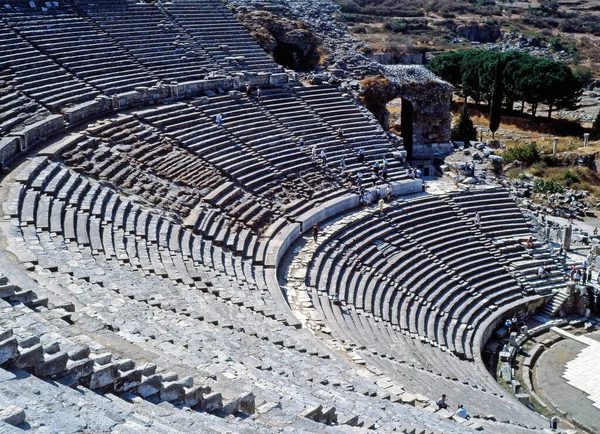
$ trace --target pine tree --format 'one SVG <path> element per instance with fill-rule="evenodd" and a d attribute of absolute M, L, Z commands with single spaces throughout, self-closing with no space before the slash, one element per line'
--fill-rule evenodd
<path fill-rule="evenodd" d="M 599 111 L 593 123 L 592 128 L 590 132 L 590 140 L 600 140 L 600 111 Z"/>
<path fill-rule="evenodd" d="M 503 90 L 502 75 L 504 66 L 501 55 L 498 55 L 493 93 L 490 108 L 490 113 L 489 126 L 492 133 L 492 138 L 493 138 L 500 125 L 501 110 L 504 94 Z"/>
<path fill-rule="evenodd" d="M 455 141 L 460 141 L 464 142 L 465 146 L 469 146 L 471 140 L 477 140 L 477 131 L 472 121 L 469 116 L 466 103 L 462 108 L 459 119 L 453 127 L 451 131 L 451 139 Z"/>

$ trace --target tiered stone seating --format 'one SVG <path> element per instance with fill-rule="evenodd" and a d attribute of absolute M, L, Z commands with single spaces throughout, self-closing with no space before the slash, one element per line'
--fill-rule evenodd
<path fill-rule="evenodd" d="M 358 147 L 354 146 L 350 140 L 343 140 L 337 137 L 337 130 L 314 110 L 310 105 L 310 101 L 306 101 L 294 93 L 281 89 L 270 89 L 263 92 L 263 101 L 259 107 L 266 109 L 282 124 L 294 133 L 297 147 L 300 136 L 304 138 L 306 145 L 305 152 L 310 154 L 312 145 L 317 145 L 318 153 L 323 150 L 327 153 L 328 165 L 336 169 L 339 168 L 341 157 L 345 159 L 346 169 L 349 173 L 361 171 L 366 174 L 371 172 L 372 161 L 361 164 L 358 160 Z M 407 178 L 401 164 L 389 155 L 388 160 L 388 181 L 396 181 Z M 323 91 L 328 92 L 332 95 L 336 95 L 337 91 L 332 88 L 323 87 Z M 360 114 L 365 121 L 364 115 Z"/>
<path fill-rule="evenodd" d="M 391 149 L 390 144 L 379 124 L 373 119 L 367 120 L 365 116 L 351 100 L 343 96 L 338 90 L 325 85 L 317 86 L 297 86 L 293 88 L 295 92 L 308 106 L 337 131 L 341 127 L 344 134 L 344 138 L 357 155 L 360 147 L 364 148 L 366 157 L 371 164 L 385 156 L 389 158 L 395 149 Z"/>
<path fill-rule="evenodd" d="M 7 20 L 10 26 L 19 32 L 20 36 L 34 45 L 39 50 L 81 79 L 110 95 L 133 89 L 137 86 L 152 86 L 158 81 L 158 77 L 131 57 L 124 49 L 94 24 L 74 11 L 65 10 L 61 8 L 50 13 L 42 14 L 31 13 L 25 14 L 9 14 Z"/>
<path fill-rule="evenodd" d="M 0 41 L 2 48 L 0 55 L 0 64 L 10 69 L 14 75 L 16 88 L 42 105 L 52 110 L 57 110 L 68 105 L 92 99 L 100 93 L 78 79 L 39 51 L 9 28 L 4 22 L 0 22 Z"/>
<path fill-rule="evenodd" d="M 0 344 L 4 350 L 0 365 L 25 370 L 37 377 L 49 378 L 74 387 L 80 386 L 101 392 L 106 391 L 119 394 L 132 393 L 146 399 L 150 398 L 157 402 L 163 401 L 181 403 L 191 407 L 213 412 L 223 410 L 223 396 L 219 393 L 211 393 L 210 379 L 203 379 L 202 384 L 194 385 L 194 379 L 190 377 L 180 379 L 177 373 L 158 370 L 156 365 L 148 364 L 137 366 L 134 361 L 116 356 L 84 335 L 68 337 L 61 334 L 60 328 L 68 327 L 69 313 L 63 309 L 48 309 L 27 300 L 18 293 L 7 295 L 6 286 L 6 277 L 1 277 L 5 285 L 4 300 L 0 300 Z M 237 411 L 254 412 L 254 397 L 250 394 L 238 399 Z M 32 306 L 37 311 L 32 311 L 28 306 Z"/>
<path fill-rule="evenodd" d="M 300 211 L 301 205 L 307 205 L 306 199 L 324 202 L 343 193 L 340 182 L 329 173 L 313 165 L 306 155 L 300 154 L 286 130 L 277 130 L 277 120 L 267 118 L 252 104 L 240 102 L 240 97 L 231 96 L 210 98 L 208 103 L 199 104 L 195 107 L 190 105 L 177 104 L 140 112 L 137 116 L 145 122 L 160 129 L 165 134 L 177 140 L 181 145 L 224 173 L 236 184 L 243 186 L 247 191 L 265 198 L 261 203 L 266 208 L 278 203 L 285 206 L 287 212 Z M 222 127 L 218 127 L 214 121 L 214 116 L 221 111 L 225 119 Z M 250 116 L 256 116 L 252 121 L 248 121 Z"/>
<path fill-rule="evenodd" d="M 249 35 L 247 30 L 242 27 L 233 17 L 229 11 L 218 0 L 208 0 L 200 2 L 191 0 L 183 0 L 175 2 L 163 1 L 159 3 L 172 18 L 195 38 L 198 44 L 202 46 L 218 64 L 222 68 L 226 70 L 270 71 L 275 72 L 282 70 L 273 61 L 257 44 Z"/>
<path fill-rule="evenodd" d="M 285 313 L 269 310 L 271 299 L 260 288 L 260 267 L 249 267 L 227 252 L 196 236 L 187 236 L 170 221 L 127 201 L 113 198 L 114 194 L 93 181 L 85 180 L 74 174 L 64 175 L 60 164 L 39 157 L 19 176 L 25 191 L 12 198 L 17 208 L 10 211 L 37 264 L 35 268 L 38 278 L 62 289 L 53 295 L 66 294 L 81 307 L 69 320 L 93 339 L 96 330 L 102 330 L 103 341 L 124 340 L 122 348 L 138 348 L 148 355 L 155 354 L 149 361 L 175 363 L 197 375 L 216 378 L 225 395 L 239 396 L 248 386 L 261 401 L 281 400 L 287 418 L 318 405 L 335 406 L 337 414 L 347 416 L 349 421 L 359 415 L 353 423 L 373 421 L 387 428 L 422 424 L 411 408 L 377 409 L 372 406 L 374 394 L 381 397 L 390 396 L 384 389 L 348 371 L 344 361 L 326 362 L 332 355 L 328 350 L 313 342 L 306 333 L 286 325 Z M 61 221 L 61 228 L 55 232 L 48 226 L 47 214 L 54 214 L 55 206 Z"/>
<path fill-rule="evenodd" d="M 8 70 L 0 73 L 0 112 L 0 135 L 15 131 L 30 122 L 41 119 L 50 115 L 50 112 L 35 101 L 25 95 L 20 91 L 15 88 L 14 75 L 9 73 Z"/>
<path fill-rule="evenodd" d="M 327 246 L 323 247 L 325 253 L 317 258 L 328 260 L 317 264 L 311 273 L 311 283 L 326 291 L 334 288 L 339 292 L 338 297 L 359 309 L 363 309 L 398 326 L 403 330 L 427 339 L 460 355 L 472 358 L 474 331 L 495 307 L 523 298 L 523 289 L 501 264 L 497 262 L 483 242 L 475 237 L 471 228 L 464 224 L 448 205 L 436 198 L 426 196 L 405 203 L 387 213 L 384 219 L 368 217 L 363 221 L 356 222 L 336 237 L 331 248 L 339 246 L 338 255 L 331 255 Z"/>
<path fill-rule="evenodd" d="M 520 211 L 505 189 L 500 188 L 492 191 L 480 191 L 476 190 L 470 193 L 466 193 L 456 194 L 451 196 L 452 201 L 470 218 L 474 218 L 476 212 L 479 212 L 481 219 L 481 230 L 488 236 L 492 238 L 502 238 L 506 237 L 527 239 L 531 234 L 529 227 Z"/>
<path fill-rule="evenodd" d="M 134 56 L 137 60 L 160 78 L 168 82 L 176 81 L 181 82 L 204 79 L 208 71 L 215 69 L 214 63 L 202 47 L 185 31 L 175 24 L 156 4 L 127 1 L 103 2 L 86 7 L 86 11 L 98 25 L 104 29 Z"/>
<path fill-rule="evenodd" d="M 411 246 L 412 242 L 386 221 L 373 218 L 368 212 L 359 217 L 353 216 L 335 223 L 315 253 L 317 259 L 307 277 L 307 283 L 314 287 L 312 297 L 330 333 L 346 347 L 351 346 L 354 353 L 393 377 L 402 378 L 405 385 L 411 384 L 424 395 L 435 396 L 436 391 L 452 389 L 456 397 L 476 412 L 486 412 L 489 405 L 494 407 L 494 412 L 505 411 L 506 417 L 510 417 L 511 412 L 528 412 L 515 401 L 498 400 L 497 396 L 504 393 L 480 363 L 461 361 L 436 341 L 435 329 L 430 327 L 438 323 L 442 339 L 459 340 L 451 331 L 461 328 L 449 319 L 444 323 L 445 318 L 435 300 L 428 299 L 426 282 L 433 282 L 432 288 L 440 288 L 440 297 L 452 292 L 458 303 L 470 303 L 468 294 L 461 295 L 467 285 L 460 285 L 445 265 L 419 245 Z M 404 274 L 392 270 L 404 266 Z M 447 346 L 454 350 L 452 341 Z M 404 258 L 404 264 L 397 258 Z"/>

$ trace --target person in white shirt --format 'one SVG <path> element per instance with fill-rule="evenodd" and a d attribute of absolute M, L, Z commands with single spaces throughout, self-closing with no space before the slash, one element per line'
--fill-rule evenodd
<path fill-rule="evenodd" d="M 466 409 L 462 404 L 459 404 L 458 407 L 457 411 L 455 413 L 456 416 L 464 419 L 468 419 L 468 417 Z"/>

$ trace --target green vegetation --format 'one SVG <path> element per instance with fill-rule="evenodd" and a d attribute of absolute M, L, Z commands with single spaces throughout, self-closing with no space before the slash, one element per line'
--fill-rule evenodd
<path fill-rule="evenodd" d="M 477 140 L 477 131 L 472 121 L 469 116 L 466 103 L 461 112 L 458 120 L 452 128 L 451 133 L 451 139 L 455 141 L 460 141 L 464 142 L 465 146 L 468 146 L 472 140 Z"/>
<path fill-rule="evenodd" d="M 540 153 L 538 148 L 535 142 L 528 143 L 530 144 L 519 145 L 509 148 L 502 156 L 505 163 L 509 163 L 515 161 L 519 161 L 528 165 L 530 165 L 540 161 Z"/>
<path fill-rule="evenodd" d="M 563 187 L 556 182 L 549 180 L 540 179 L 535 181 L 534 185 L 534 189 L 536 193 L 559 193 L 563 192 Z"/>
<path fill-rule="evenodd" d="M 462 96 L 472 98 L 478 105 L 482 101 L 490 102 L 495 79 L 496 65 L 500 60 L 503 65 L 502 78 L 503 98 L 508 108 L 512 109 L 515 103 L 521 103 L 521 112 L 525 103 L 531 104 L 532 116 L 536 114 L 540 102 L 549 106 L 548 117 L 550 118 L 554 109 L 561 108 L 573 109 L 579 101 L 582 91 L 582 83 L 569 67 L 561 62 L 538 58 L 522 52 L 510 51 L 501 54 L 484 50 L 470 49 L 447 52 L 435 57 L 428 66 L 430 70 L 455 86 Z"/>

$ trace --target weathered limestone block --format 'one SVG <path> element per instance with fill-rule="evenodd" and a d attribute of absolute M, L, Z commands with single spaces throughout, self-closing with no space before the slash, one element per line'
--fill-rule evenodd
<path fill-rule="evenodd" d="M 164 382 L 162 388 L 159 393 L 159 398 L 163 401 L 171 402 L 176 401 L 183 401 L 185 394 L 184 387 L 182 383 L 178 381 L 172 382 Z"/>
<path fill-rule="evenodd" d="M 142 369 L 133 369 L 128 371 L 124 371 L 120 368 L 121 372 L 121 376 L 116 380 L 114 384 L 114 388 L 116 392 L 124 392 L 128 391 L 137 387 L 141 384 L 142 378 Z"/>
<path fill-rule="evenodd" d="M 19 407 L 13 406 L 9 406 L 0 412 L 0 420 L 1 420 L 8 424 L 15 426 L 22 424 L 25 420 L 25 413 L 23 409 Z"/>
<path fill-rule="evenodd" d="M 41 344 L 37 344 L 30 347 L 20 349 L 20 355 L 14 360 L 14 366 L 21 369 L 24 369 L 32 367 L 40 363 L 44 360 L 44 353 L 43 348 Z"/>
<path fill-rule="evenodd" d="M 0 342 L 0 365 L 1 365 L 13 359 L 18 356 L 18 344 L 16 338 L 12 337 L 8 337 L 10 338 L 4 340 Z"/>
<path fill-rule="evenodd" d="M 223 408 L 223 413 L 227 415 L 239 412 L 242 412 L 248 414 L 254 414 L 255 410 L 255 394 L 251 393 L 243 394 L 229 401 Z"/>
<path fill-rule="evenodd" d="M 91 376 L 89 388 L 93 390 L 101 388 L 113 383 L 119 378 L 119 374 L 118 367 L 116 363 L 112 363 L 104 365 L 94 365 L 94 371 Z"/>
<path fill-rule="evenodd" d="M 337 424 L 337 417 L 336 408 L 332 407 L 322 413 L 321 423 L 328 424 L 328 425 L 333 424 Z"/>
<path fill-rule="evenodd" d="M 3 285 L 1 286 L 0 287 L 0 298 L 4 299 L 5 298 L 13 296 L 15 293 L 15 287 L 12 285 Z"/>
<path fill-rule="evenodd" d="M 72 361 L 70 360 L 67 364 L 67 369 L 68 375 L 74 379 L 78 380 L 85 377 L 89 376 L 93 372 L 94 368 L 94 364 L 93 360 L 89 359 L 80 359 L 82 360 Z"/>
<path fill-rule="evenodd" d="M 155 394 L 159 392 L 162 388 L 162 375 L 152 375 L 148 377 L 142 377 L 142 381 L 138 388 L 138 393 L 142 398 L 146 398 Z"/>
<path fill-rule="evenodd" d="M 44 361 L 35 367 L 34 372 L 36 376 L 41 377 L 45 377 L 55 375 L 64 372 L 66 368 L 69 358 L 67 353 L 62 351 L 49 355 L 47 353 L 44 357 Z"/>
<path fill-rule="evenodd" d="M 210 393 L 204 397 L 201 403 L 201 409 L 207 412 L 211 412 L 219 410 L 223 408 L 223 399 L 221 393 Z"/>
<path fill-rule="evenodd" d="M 205 396 L 211 392 L 211 387 L 198 385 L 185 389 L 184 404 L 189 407 L 194 407 L 200 404 Z"/>
<path fill-rule="evenodd" d="M 301 414 L 302 417 L 315 421 L 320 421 L 322 417 L 322 412 L 323 408 L 322 405 L 319 405 L 315 407 L 310 407 L 304 410 Z"/>

